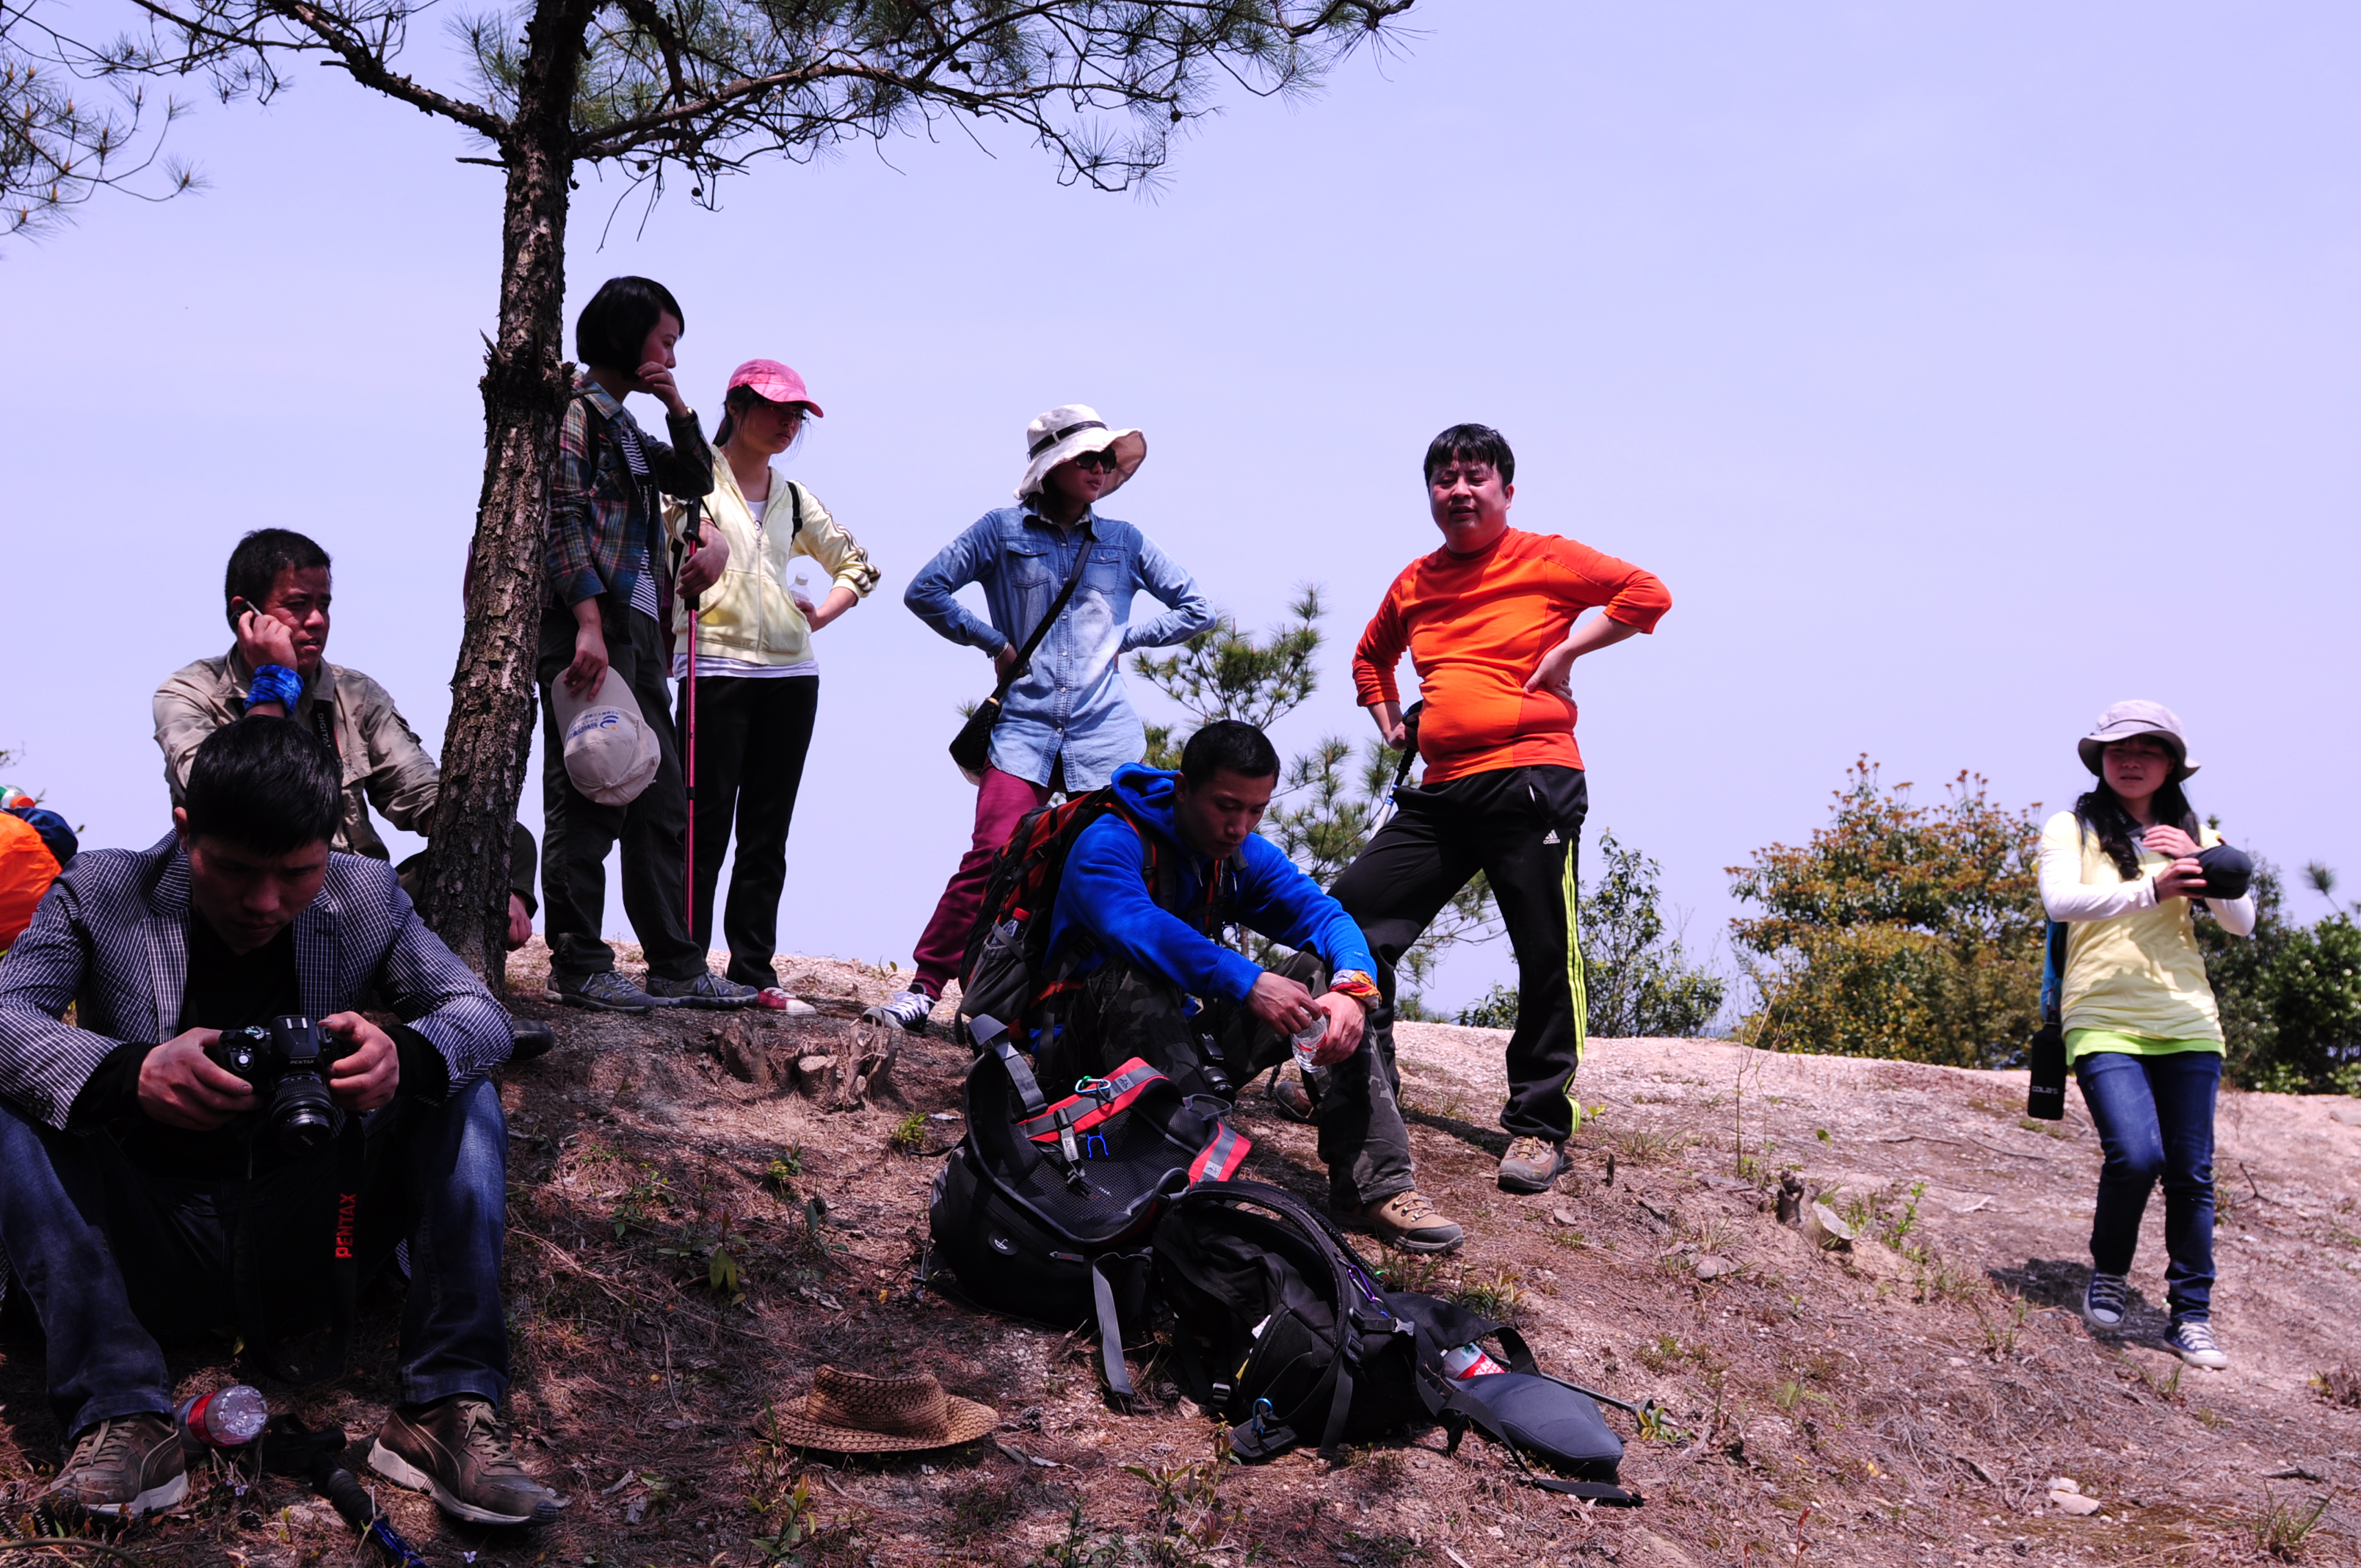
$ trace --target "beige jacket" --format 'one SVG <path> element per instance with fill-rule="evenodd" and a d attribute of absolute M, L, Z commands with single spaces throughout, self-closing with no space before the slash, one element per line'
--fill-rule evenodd
<path fill-rule="evenodd" d="M 421 832 L 436 802 L 439 771 L 383 687 L 361 673 L 324 662 L 291 716 L 317 732 L 324 703 L 344 773 L 344 819 L 332 849 L 385 860 L 390 853 L 368 817 L 370 804 L 398 828 Z M 234 648 L 227 656 L 197 661 L 173 674 L 156 691 L 153 703 L 156 739 L 163 753 L 172 805 L 181 806 L 194 751 L 207 735 L 244 716 L 251 675 Z"/>
<path fill-rule="evenodd" d="M 697 620 L 697 653 L 772 665 L 796 664 L 811 658 L 810 628 L 789 593 L 789 569 L 796 555 L 809 555 L 832 576 L 833 583 L 866 598 L 881 578 L 863 550 L 807 489 L 770 469 L 770 499 L 762 522 L 757 524 L 728 462 L 717 447 L 714 457 L 715 488 L 705 499 L 704 521 L 727 536 L 730 556 L 722 578 L 701 598 Z M 664 515 L 669 538 L 677 543 L 686 514 L 682 503 L 668 499 Z M 686 608 L 675 599 L 673 628 L 676 636 L 686 628 Z"/>

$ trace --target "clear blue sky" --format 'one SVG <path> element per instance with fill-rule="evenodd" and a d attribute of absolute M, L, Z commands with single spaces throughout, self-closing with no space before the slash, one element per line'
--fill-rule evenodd
<path fill-rule="evenodd" d="M 677 203 L 604 226 L 615 185 L 586 181 L 574 218 L 569 314 L 610 273 L 656 275 L 685 302 L 682 383 L 709 414 L 730 366 L 759 354 L 795 364 L 827 410 L 793 467 L 873 552 L 885 587 L 818 641 L 826 675 L 780 932 L 785 948 L 902 961 L 967 833 L 971 797 L 941 751 L 987 665 L 927 632 L 898 603 L 910 575 L 951 533 L 1009 496 L 1031 414 L 1075 400 L 1149 432 L 1150 458 L 1116 504 L 1249 624 L 1277 620 L 1297 583 L 1320 582 L 1334 606 L 1322 690 L 1283 739 L 1367 732 L 1346 678 L 1351 642 L 1390 576 L 1434 543 L 1416 471 L 1427 438 L 1460 419 L 1497 423 L 1519 450 L 1517 523 L 1572 535 L 1658 570 L 1675 599 L 1659 630 L 1576 666 L 1592 819 L 1658 858 L 1693 941 L 1711 948 L 1732 910 L 1723 869 L 1763 843 L 1807 835 L 1856 752 L 1926 789 L 1971 766 L 2007 802 L 2063 804 L 2081 784 L 2071 741 L 2108 700 L 2143 695 L 2179 707 L 2206 766 L 2192 794 L 2237 839 L 2290 867 L 2323 857 L 2361 885 L 2352 599 L 2361 452 L 2361 100 L 2350 91 L 2361 13 L 2339 4 L 1607 5 L 1437 0 L 1396 57 L 1355 61 L 1311 104 L 1238 104 L 1180 147 L 1156 201 L 1060 189 L 1038 152 L 951 134 L 730 181 L 718 216 Z M 480 466 L 479 339 L 495 310 L 500 180 L 454 130 L 312 69 L 270 108 L 203 106 L 178 132 L 212 189 L 161 207 L 102 198 L 62 236 L 0 256 L 13 368 L 0 382 L 9 569 L 0 743 L 97 846 L 150 842 L 167 825 L 148 696 L 170 669 L 222 648 L 221 562 L 243 529 L 281 523 L 317 536 L 337 559 L 333 659 L 377 676 L 439 749 Z M 1430 999 L 1456 1006 L 1510 969 L 1499 948 L 1454 961 Z"/>

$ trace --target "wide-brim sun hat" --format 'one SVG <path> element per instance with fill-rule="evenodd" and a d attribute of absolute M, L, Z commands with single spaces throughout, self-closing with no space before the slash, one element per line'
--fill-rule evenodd
<path fill-rule="evenodd" d="M 804 1399 L 789 1401 L 774 1417 L 776 1440 L 787 1444 L 844 1453 L 912 1452 L 961 1445 L 982 1439 L 999 1423 L 996 1409 L 979 1402 L 947 1395 L 932 1374 L 878 1376 L 823 1365 L 817 1370 L 812 1393 Z"/>
<path fill-rule="evenodd" d="M 2154 734 L 2170 749 L 2176 760 L 2169 782 L 2179 783 L 2199 771 L 2200 764 L 2190 760 L 2185 730 L 2176 713 L 2158 702 L 2132 699 L 2113 704 L 2101 714 L 2093 730 L 2078 741 L 2078 752 L 2086 768 L 2094 775 L 2102 775 L 2103 751 L 2108 744 L 2145 734 Z"/>
<path fill-rule="evenodd" d="M 1060 405 L 1036 417 L 1027 427 L 1027 466 L 1016 494 L 1021 499 L 1039 492 L 1049 470 L 1085 454 L 1113 448 L 1118 462 L 1101 493 L 1102 499 L 1124 484 L 1144 462 L 1146 448 L 1144 433 L 1136 428 L 1111 429 L 1089 405 Z"/>
<path fill-rule="evenodd" d="M 777 360 L 757 358 L 743 363 L 733 371 L 724 393 L 742 386 L 750 388 L 756 395 L 774 404 L 801 404 L 811 416 L 824 418 L 824 411 L 810 397 L 805 379 L 795 369 Z"/>

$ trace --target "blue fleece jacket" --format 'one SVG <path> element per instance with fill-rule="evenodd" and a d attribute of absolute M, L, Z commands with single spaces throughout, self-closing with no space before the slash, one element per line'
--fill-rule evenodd
<path fill-rule="evenodd" d="M 1203 936 L 1154 903 L 1147 882 L 1145 845 L 1131 823 L 1111 813 L 1084 829 L 1070 852 L 1051 916 L 1049 961 L 1054 966 L 1080 934 L 1088 935 L 1097 948 L 1075 971 L 1088 974 L 1112 958 L 1165 977 L 1185 993 L 1240 1003 L 1263 971 L 1250 959 Z M 1377 970 L 1362 932 L 1343 909 L 1269 840 L 1255 835 L 1242 846 L 1232 918 L 1289 948 L 1313 950 L 1334 971 L 1354 969 L 1374 978 Z M 1127 763 L 1114 772 L 1112 786 L 1135 818 L 1159 839 L 1159 853 L 1175 869 L 1174 886 L 1184 908 L 1202 901 L 1213 861 L 1181 846 L 1172 819 L 1176 773 Z"/>

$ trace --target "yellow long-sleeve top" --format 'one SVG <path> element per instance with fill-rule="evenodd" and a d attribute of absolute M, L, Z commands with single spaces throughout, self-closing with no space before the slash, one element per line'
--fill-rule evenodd
<path fill-rule="evenodd" d="M 745 498 L 727 460 L 716 448 L 714 462 L 715 487 L 704 500 L 704 524 L 727 537 L 730 556 L 721 579 L 702 596 L 697 620 L 697 657 L 773 668 L 808 663 L 812 658 L 810 628 L 789 590 L 789 574 L 796 556 L 809 556 L 831 576 L 832 583 L 866 598 L 881 578 L 865 552 L 808 490 L 771 468 L 769 494 L 759 517 Z M 669 539 L 678 542 L 686 508 L 669 500 L 664 513 Z M 676 636 L 686 630 L 686 607 L 675 598 L 673 627 Z"/>

